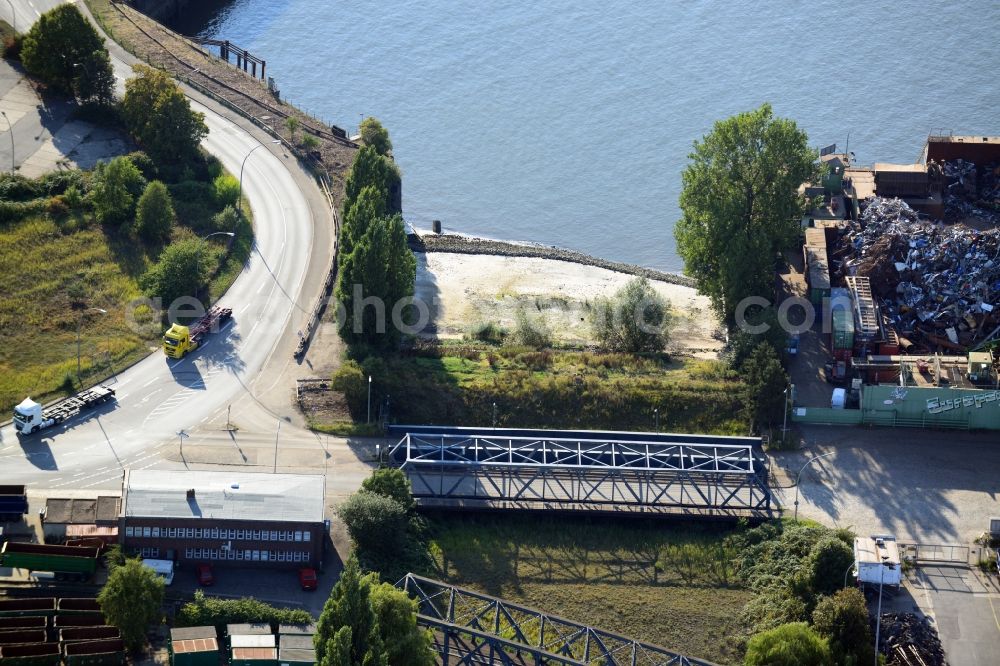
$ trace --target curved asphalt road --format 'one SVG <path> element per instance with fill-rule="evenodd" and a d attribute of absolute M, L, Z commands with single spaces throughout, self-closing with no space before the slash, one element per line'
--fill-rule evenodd
<path fill-rule="evenodd" d="M 209 339 L 204 348 L 182 360 L 170 360 L 157 352 L 116 377 L 117 404 L 93 411 L 27 438 L 18 439 L 10 425 L 0 431 L 0 482 L 24 483 L 37 488 L 117 487 L 125 465 L 151 466 L 167 456 L 188 466 L 183 456 L 177 457 L 180 430 L 190 433 L 210 419 L 225 421 L 226 407 L 238 400 L 255 406 L 254 395 L 275 386 L 251 387 L 281 341 L 301 323 L 314 295 L 302 293 L 313 245 L 314 222 L 308 202 L 281 159 L 270 151 L 280 152 L 280 147 L 267 145 L 248 160 L 244 172 L 244 191 L 255 214 L 256 244 L 246 268 L 218 304 L 234 309 L 233 321 Z M 204 113 L 210 132 L 202 145 L 236 175 L 245 156 L 260 143 L 246 131 L 194 101 L 194 108 Z M 50 0 L 17 0 L 17 25 L 23 32 L 28 18 L 59 4 Z M 255 416 L 249 408 L 241 414 L 241 424 L 266 421 L 271 429 L 275 417 L 258 408 Z M 109 43 L 119 81 L 132 73 L 116 56 L 116 47 Z M 286 435 L 315 442 L 315 437 L 286 425 Z M 10 9 L 4 1 L 0 15 L 9 20 Z M 276 443 L 276 434 L 267 437 Z"/>

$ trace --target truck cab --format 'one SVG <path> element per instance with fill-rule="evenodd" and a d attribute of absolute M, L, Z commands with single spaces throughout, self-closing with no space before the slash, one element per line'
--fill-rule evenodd
<path fill-rule="evenodd" d="M 51 424 L 47 423 L 43 413 L 42 405 L 32 400 L 28 397 L 14 408 L 13 421 L 16 432 L 20 434 L 31 434 Z"/>
<path fill-rule="evenodd" d="M 163 350 L 166 356 L 170 358 L 182 358 L 189 352 L 197 348 L 197 342 L 192 341 L 189 327 L 174 323 L 167 332 L 163 335 Z"/>

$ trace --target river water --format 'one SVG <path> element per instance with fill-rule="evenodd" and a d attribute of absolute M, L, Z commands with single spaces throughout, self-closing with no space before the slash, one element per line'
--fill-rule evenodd
<path fill-rule="evenodd" d="M 700 2 L 553 0 L 537 3 L 462 0 L 325 2 L 317 0 L 237 0 L 201 3 L 174 28 L 184 33 L 227 39 L 261 57 L 287 100 L 353 133 L 364 114 L 378 117 L 389 130 L 403 175 L 404 216 L 418 228 L 440 218 L 446 230 L 564 246 L 608 258 L 668 270 L 682 269 L 672 240 L 682 173 L 692 142 L 705 134 L 715 121 L 770 101 L 776 113 L 796 120 L 816 147 L 848 143 L 860 163 L 916 160 L 931 130 L 998 135 L 1000 3 L 966 0 L 945 3 L 801 2 Z"/>

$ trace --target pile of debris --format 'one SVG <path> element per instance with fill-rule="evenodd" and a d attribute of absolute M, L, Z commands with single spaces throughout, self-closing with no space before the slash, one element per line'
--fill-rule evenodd
<path fill-rule="evenodd" d="M 974 163 L 960 159 L 945 162 L 940 166 L 944 183 L 943 191 L 945 208 L 945 220 L 952 223 L 973 220 L 985 224 L 1000 225 L 1000 165 L 994 164 L 988 165 L 980 172 Z"/>
<path fill-rule="evenodd" d="M 944 651 L 936 630 L 927 620 L 912 613 L 883 613 L 881 617 L 880 652 L 886 656 L 886 666 L 947 666 Z"/>
<path fill-rule="evenodd" d="M 839 258 L 841 275 L 858 275 L 870 278 L 873 294 L 880 299 L 882 313 L 896 331 L 931 350 L 940 347 L 961 351 L 992 336 L 1000 323 L 1000 230 L 977 231 L 969 228 L 922 220 L 903 200 L 876 198 L 869 201 L 859 221 L 846 228 L 846 243 L 834 254 L 835 266 Z"/>

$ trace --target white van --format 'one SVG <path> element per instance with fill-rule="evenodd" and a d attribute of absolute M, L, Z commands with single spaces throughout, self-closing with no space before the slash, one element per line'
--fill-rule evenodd
<path fill-rule="evenodd" d="M 144 559 L 143 564 L 154 571 L 158 575 L 163 578 L 166 586 L 172 585 L 174 574 L 174 562 L 170 560 L 150 559 Z"/>

